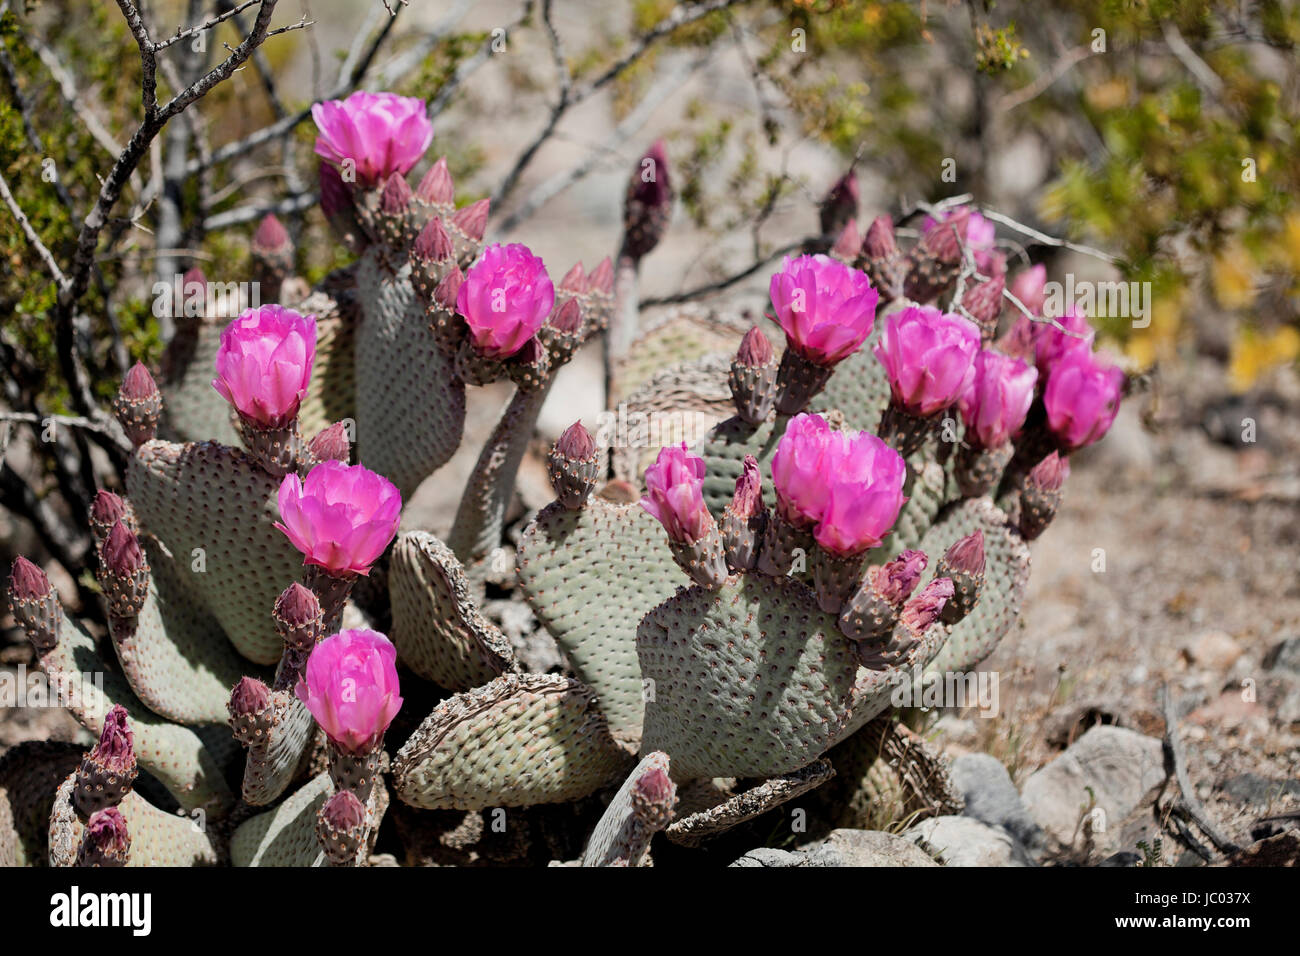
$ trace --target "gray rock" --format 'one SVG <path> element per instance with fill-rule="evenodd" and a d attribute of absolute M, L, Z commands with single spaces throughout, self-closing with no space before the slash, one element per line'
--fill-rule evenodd
<path fill-rule="evenodd" d="M 1300 678 L 1300 636 L 1288 638 L 1271 648 L 1265 659 L 1265 667 L 1270 670 L 1285 672 Z"/>
<path fill-rule="evenodd" d="M 1161 741 L 1130 730 L 1112 726 L 1098 726 L 1089 730 L 1061 755 L 1029 777 L 1022 791 L 1023 804 L 1036 822 L 1050 835 L 1067 845 L 1071 844 L 1083 812 L 1090 802 L 1089 789 L 1100 812 L 1099 818 L 1094 820 L 1093 831 L 1098 843 L 1105 843 L 1101 836 L 1108 831 L 1117 832 L 1120 822 L 1136 809 L 1165 778 Z"/>
<path fill-rule="evenodd" d="M 1028 851 L 1035 854 L 1046 848 L 1045 835 L 1024 806 L 1005 766 L 994 757 L 981 752 L 959 755 L 951 765 L 951 777 L 954 785 L 966 801 L 964 814 L 990 826 L 1003 828 Z"/>
<path fill-rule="evenodd" d="M 1221 790 L 1238 801 L 1258 806 L 1266 806 L 1283 795 L 1300 796 L 1300 780 L 1269 779 L 1252 772 L 1246 772 L 1224 780 L 1219 786 Z"/>
<path fill-rule="evenodd" d="M 1023 848 L 1004 830 L 965 816 L 942 816 L 925 820 L 905 832 L 905 836 L 937 855 L 944 865 L 952 867 L 1008 867 L 1032 865 Z"/>
<path fill-rule="evenodd" d="M 840 829 L 831 832 L 825 840 L 795 851 L 761 847 L 750 851 L 730 865 L 736 867 L 922 867 L 939 865 L 906 837 L 879 831 Z"/>

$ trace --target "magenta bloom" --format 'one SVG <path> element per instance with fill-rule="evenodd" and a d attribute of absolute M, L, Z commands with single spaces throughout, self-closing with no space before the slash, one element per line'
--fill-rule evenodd
<path fill-rule="evenodd" d="M 902 491 L 906 475 L 905 459 L 876 436 L 862 430 L 855 435 L 834 432 L 828 445 L 825 463 L 828 471 L 822 480 L 825 490 L 825 506 L 815 533 L 816 540 L 824 549 L 841 556 L 851 556 L 879 546 L 895 522 L 905 500 Z"/>
<path fill-rule="evenodd" d="M 543 261 L 522 244 L 494 244 L 484 249 L 481 258 L 467 273 L 457 295 L 457 310 L 465 318 L 478 351 L 487 358 L 504 358 L 515 354 L 544 324 L 554 305 L 555 291 Z"/>
<path fill-rule="evenodd" d="M 263 428 L 284 428 L 295 419 L 310 380 L 314 358 L 317 332 L 315 318 L 277 305 L 269 305 L 244 311 L 223 330 L 215 361 L 216 378 L 211 385 L 250 423 Z"/>
<path fill-rule="evenodd" d="M 1078 349 L 1069 352 L 1057 362 L 1048 379 L 1044 394 L 1049 427 L 1067 450 L 1074 450 L 1096 442 L 1107 432 L 1118 412 L 1125 375 L 1119 368 L 1101 365 L 1086 351 Z"/>
<path fill-rule="evenodd" d="M 320 133 L 315 144 L 315 153 L 343 171 L 348 161 L 355 165 L 355 181 L 366 188 L 384 181 L 394 172 L 404 175 L 414 167 L 431 143 L 433 132 L 423 100 L 393 94 L 356 91 L 344 100 L 326 101 L 312 105 L 311 112 Z"/>
<path fill-rule="evenodd" d="M 669 535 L 677 543 L 692 544 L 706 536 L 715 524 L 702 499 L 702 484 L 705 471 L 704 460 L 688 452 L 686 443 L 682 442 L 680 446 L 668 446 L 661 450 L 654 464 L 646 468 L 645 479 L 648 494 L 640 500 L 641 506 L 663 524 Z"/>
<path fill-rule="evenodd" d="M 304 556 L 304 564 L 321 566 L 333 575 L 355 574 L 367 575 L 371 565 L 381 555 L 396 534 L 402 503 L 400 493 L 387 479 L 359 465 L 350 466 L 330 459 L 313 467 L 304 481 L 291 471 L 283 480 L 277 497 L 282 521 L 275 524 Z"/>
<path fill-rule="evenodd" d="M 810 527 L 820 520 L 825 506 L 825 474 L 824 461 L 833 429 L 820 415 L 803 413 L 790 420 L 771 461 L 771 473 L 780 511 L 786 520 L 799 527 Z"/>
<path fill-rule="evenodd" d="M 873 352 L 884 367 L 889 380 L 894 401 L 910 414 L 923 417 L 932 415 L 951 405 L 966 390 L 974 376 L 974 360 L 980 349 L 980 332 L 978 327 L 967 319 L 927 306 L 910 306 L 892 314 L 888 318 Z"/>
<path fill-rule="evenodd" d="M 358 629 L 342 631 L 317 643 L 308 658 L 303 678 L 297 682 L 295 692 L 333 743 L 346 753 L 363 756 L 374 751 L 403 703 L 395 664 L 396 648 L 384 635 L 370 630 Z"/>
<path fill-rule="evenodd" d="M 1072 308 L 1055 321 L 1075 334 L 1070 334 L 1049 323 L 1039 322 L 1035 339 L 1035 362 L 1042 375 L 1049 376 L 1058 362 L 1067 354 L 1080 349 L 1089 354 L 1095 338 L 1095 332 L 1081 313 Z"/>
<path fill-rule="evenodd" d="M 1042 264 L 1036 264 L 1030 268 L 1020 271 L 1012 281 L 1010 287 L 1010 292 L 1035 315 L 1041 315 L 1045 299 L 1046 267 Z"/>
<path fill-rule="evenodd" d="M 974 378 L 959 400 L 960 411 L 967 428 L 982 448 L 998 448 L 1021 428 L 1034 397 L 1038 374 L 1037 370 L 1023 361 L 986 348 L 976 356 Z"/>
<path fill-rule="evenodd" d="M 772 276 L 769 291 L 776 317 L 786 334 L 789 346 L 813 363 L 824 367 L 833 365 L 858 350 L 872 330 L 879 295 L 864 273 L 825 255 L 806 255 L 793 259 L 786 257 L 781 271 Z"/>

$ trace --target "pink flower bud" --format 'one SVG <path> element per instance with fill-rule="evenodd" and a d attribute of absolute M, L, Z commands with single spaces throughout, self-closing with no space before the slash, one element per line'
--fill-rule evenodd
<path fill-rule="evenodd" d="M 1030 362 L 1035 362 L 1036 340 L 1045 324 L 1022 314 L 997 343 L 1000 350 L 1008 356 Z"/>
<path fill-rule="evenodd" d="M 913 592 L 920 580 L 921 576 L 928 564 L 928 557 L 924 552 L 917 550 L 907 550 L 874 571 L 871 583 L 875 594 L 887 603 L 895 607 L 901 605 Z"/>
<path fill-rule="evenodd" d="M 551 327 L 557 331 L 566 334 L 576 334 L 582 327 L 582 313 L 579 301 L 575 298 L 571 298 L 564 303 L 550 320 Z"/>
<path fill-rule="evenodd" d="M 959 399 L 959 407 L 968 431 L 968 441 L 971 434 L 980 447 L 991 449 L 1000 447 L 1020 430 L 1034 397 L 1038 371 L 1021 360 L 1005 356 L 988 348 L 977 353 L 974 364 L 975 374 L 970 384 Z"/>
<path fill-rule="evenodd" d="M 556 443 L 556 448 L 559 454 L 570 461 L 580 461 L 588 459 L 596 452 L 596 446 L 591 436 L 581 422 L 577 421 L 564 431 Z"/>
<path fill-rule="evenodd" d="M 311 111 L 319 132 L 315 145 L 316 154 L 343 171 L 346 179 L 348 169 L 354 170 L 356 182 L 365 187 L 375 186 L 395 172 L 404 175 L 414 167 L 431 143 L 433 132 L 424 100 L 391 94 L 356 91 L 344 100 L 331 100 L 313 105 Z"/>
<path fill-rule="evenodd" d="M 318 461 L 334 460 L 347 463 L 350 455 L 350 445 L 346 427 L 343 422 L 337 422 L 324 429 L 311 439 L 308 448 L 313 458 Z"/>
<path fill-rule="evenodd" d="M 10 591 L 15 600 L 29 601 L 45 597 L 51 592 L 51 585 L 44 571 L 26 558 L 20 555 L 13 562 L 10 580 Z"/>
<path fill-rule="evenodd" d="M 452 223 L 466 236 L 475 241 L 481 240 L 486 230 L 486 226 L 490 208 L 490 200 L 483 199 L 457 211 L 452 218 Z"/>
<path fill-rule="evenodd" d="M 297 581 L 287 587 L 277 598 L 274 608 L 274 613 L 277 619 L 289 627 L 304 627 L 315 622 L 322 615 L 319 600 L 313 591 Z"/>
<path fill-rule="evenodd" d="M 400 492 L 387 479 L 360 465 L 349 466 L 336 461 L 326 461 L 312 468 L 304 482 L 294 473 L 287 474 L 280 487 L 278 500 L 281 522 L 274 523 L 304 556 L 304 564 L 321 566 L 335 576 L 350 574 L 367 575 L 371 566 L 385 550 L 396 534 L 402 504 Z"/>
<path fill-rule="evenodd" d="M 187 292 L 192 285 L 200 286 L 202 291 L 206 294 L 207 281 L 203 270 L 197 266 L 193 266 L 183 274 L 183 287 Z"/>
<path fill-rule="evenodd" d="M 974 361 L 980 349 L 980 332 L 975 324 L 957 315 L 940 312 L 936 307 L 911 306 L 889 315 L 873 352 L 883 366 L 889 380 L 894 401 L 912 416 L 928 417 L 953 404 L 969 385 L 975 374 Z"/>
<path fill-rule="evenodd" d="M 326 162 L 320 162 L 319 169 L 320 203 L 322 212 L 328 220 L 350 211 L 354 206 L 354 200 L 350 188 L 342 179 L 338 169 Z"/>
<path fill-rule="evenodd" d="M 967 289 L 962 300 L 962 306 L 980 327 L 982 332 L 990 339 L 995 334 L 997 322 L 1002 310 L 1002 299 L 1006 280 L 1001 276 L 995 276 L 989 280 L 973 284 Z"/>
<path fill-rule="evenodd" d="M 1020 271 L 1013 280 L 1010 288 L 1011 294 L 1036 315 L 1041 315 L 1045 299 L 1046 267 L 1042 264 L 1036 264 L 1030 268 Z"/>
<path fill-rule="evenodd" d="M 112 527 L 101 549 L 101 558 L 107 568 L 120 577 L 131 577 L 142 567 L 144 558 L 137 538 L 120 519 Z"/>
<path fill-rule="evenodd" d="M 465 318 L 477 350 L 486 358 L 505 358 L 515 354 L 544 324 L 554 305 L 555 291 L 542 260 L 521 244 L 487 246 L 478 262 L 470 269 L 458 291 L 457 310 Z"/>
<path fill-rule="evenodd" d="M 938 619 L 947 601 L 953 597 L 955 590 L 952 580 L 948 578 L 936 578 L 905 604 L 900 615 L 900 620 L 906 628 L 915 635 L 921 635 Z"/>
<path fill-rule="evenodd" d="M 760 368 L 771 364 L 774 359 L 774 351 L 770 342 L 760 329 L 756 326 L 747 331 L 743 338 L 737 352 L 737 360 L 740 365 L 750 368 Z"/>
<path fill-rule="evenodd" d="M 1108 431 L 1118 412 L 1125 376 L 1119 368 L 1102 365 L 1084 350 L 1074 349 L 1057 361 L 1049 375 L 1043 398 L 1046 407 L 1049 428 L 1067 450 L 1074 450 L 1096 442 Z"/>
<path fill-rule="evenodd" d="M 850 218 L 836 240 L 831 250 L 832 254 L 847 260 L 853 260 L 858 256 L 862 243 L 862 236 L 859 230 L 855 219 Z"/>
<path fill-rule="evenodd" d="M 941 214 L 939 221 L 927 215 L 922 226 L 923 233 L 927 238 L 933 233 L 935 237 L 940 238 L 946 248 L 949 242 L 944 235 L 953 235 L 953 229 L 972 253 L 978 271 L 983 275 L 991 277 L 1005 273 L 1005 258 L 995 251 L 996 226 L 971 207 L 963 206 Z M 947 255 L 939 258 L 951 260 L 956 256 Z M 954 228 L 940 228 L 941 224 Z"/>
<path fill-rule="evenodd" d="M 1026 479 L 1027 484 L 1045 491 L 1056 491 L 1061 488 L 1069 475 L 1070 469 L 1068 460 L 1054 451 L 1037 464 L 1029 473 Z"/>
<path fill-rule="evenodd" d="M 342 631 L 317 643 L 308 658 L 303 678 L 296 685 L 295 692 L 333 743 L 345 753 L 363 757 L 375 750 L 402 703 L 396 666 L 396 649 L 385 636 L 372 630 L 359 629 Z"/>
<path fill-rule="evenodd" d="M 856 351 L 871 333 L 879 296 L 865 274 L 827 256 L 805 256 L 792 259 L 786 256 L 781 271 L 772 276 L 769 286 L 769 294 L 778 320 L 786 334 L 789 346 L 812 363 L 825 367 L 833 365 Z"/>
<path fill-rule="evenodd" d="M 122 498 L 111 492 L 102 489 L 97 491 L 91 504 L 90 513 L 91 519 L 96 523 L 111 529 L 112 525 L 127 516 L 126 505 Z"/>
<path fill-rule="evenodd" d="M 240 680 L 232 691 L 229 703 L 229 709 L 232 714 L 240 716 L 254 716 L 266 709 L 270 702 L 270 691 L 266 684 L 255 678 L 245 676 Z"/>
<path fill-rule="evenodd" d="M 380 208 L 383 213 L 390 216 L 401 216 L 408 210 L 413 194 L 403 174 L 393 171 L 386 180 L 381 195 Z"/>
<path fill-rule="evenodd" d="M 278 255 L 291 250 L 291 241 L 287 230 L 278 218 L 273 214 L 267 214 L 262 220 L 253 235 L 251 244 L 254 254 L 269 255 Z"/>
<path fill-rule="evenodd" d="M 558 287 L 560 290 L 578 293 L 584 292 L 586 288 L 586 280 L 584 274 L 582 262 L 576 262 L 564 276 L 561 280 Z"/>
<path fill-rule="evenodd" d="M 416 196 L 428 204 L 450 205 L 454 203 L 454 183 L 449 171 L 446 158 L 441 156 L 429 169 L 422 178 L 416 191 Z"/>
<path fill-rule="evenodd" d="M 678 543 L 692 544 L 704 538 L 715 524 L 703 501 L 702 484 L 705 473 L 705 462 L 689 452 L 686 443 L 661 449 L 655 463 L 645 471 L 646 495 L 639 501 L 642 507 L 662 523 L 672 539 Z"/>
<path fill-rule="evenodd" d="M 125 398 L 136 402 L 150 399 L 158 395 L 159 391 L 155 381 L 145 366 L 137 361 L 127 372 L 121 387 L 121 393 Z"/>
<path fill-rule="evenodd" d="M 455 254 L 452 241 L 440 218 L 435 216 L 428 221 L 417 236 L 413 246 L 414 254 L 418 259 L 429 262 L 440 262 L 450 258 Z"/>
<path fill-rule="evenodd" d="M 893 221 L 888 215 L 882 215 L 873 220 L 863 240 L 862 247 L 862 253 L 870 259 L 883 261 L 888 260 L 898 254 L 895 232 Z"/>
<path fill-rule="evenodd" d="M 746 455 L 743 461 L 742 473 L 736 482 L 731 508 L 732 512 L 739 518 L 747 519 L 753 517 L 763 510 L 762 481 L 757 461 L 752 455 Z"/>
<path fill-rule="evenodd" d="M 340 790 L 331 796 L 322 807 L 322 814 L 328 826 L 334 831 L 343 832 L 354 830 L 362 825 L 365 819 L 365 807 L 351 790 Z"/>
<path fill-rule="evenodd" d="M 949 569 L 969 575 L 982 575 L 985 567 L 985 550 L 982 530 L 978 529 L 952 545 L 945 554 L 944 559 Z"/>
<path fill-rule="evenodd" d="M 833 184 L 819 204 L 819 216 L 822 235 L 831 235 L 857 216 L 860 189 L 855 171 L 851 168 Z"/>
<path fill-rule="evenodd" d="M 1050 376 L 1056 365 L 1067 355 L 1079 350 L 1089 355 L 1096 335 L 1083 314 L 1074 309 L 1070 309 L 1056 321 L 1068 332 L 1046 322 L 1037 323 L 1037 332 L 1035 339 L 1035 359 L 1038 370 L 1045 377 Z"/>
<path fill-rule="evenodd" d="M 99 741 L 93 749 L 90 756 L 106 770 L 125 773 L 136 764 L 133 749 L 133 735 L 128 724 L 128 713 L 122 705 L 114 705 L 105 716 Z"/>
<path fill-rule="evenodd" d="M 103 862 L 124 863 L 130 848 L 130 839 L 125 819 L 117 807 L 109 807 L 94 812 L 87 822 L 82 838 L 83 844 L 78 853 L 78 859 L 95 859 Z"/>
<path fill-rule="evenodd" d="M 276 304 L 246 310 L 223 330 L 215 361 L 217 377 L 211 384 L 253 426 L 266 429 L 287 427 L 296 417 L 310 380 L 315 352 L 317 330 L 315 319 Z"/>
<path fill-rule="evenodd" d="M 434 294 L 434 299 L 440 307 L 448 311 L 456 310 L 459 291 L 464 281 L 464 275 L 457 265 L 453 264 L 451 269 L 435 289 Z"/>
<path fill-rule="evenodd" d="M 614 271 L 612 262 L 609 257 L 605 257 L 587 277 L 587 291 L 597 293 L 612 294 L 614 285 Z"/>

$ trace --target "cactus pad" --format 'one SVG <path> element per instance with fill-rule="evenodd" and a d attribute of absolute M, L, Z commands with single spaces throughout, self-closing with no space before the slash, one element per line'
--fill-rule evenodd
<path fill-rule="evenodd" d="M 530 606 L 557 642 L 578 675 L 597 695 L 600 708 L 616 737 L 634 743 L 640 736 L 645 697 L 636 648 L 636 628 L 641 618 L 688 581 L 670 554 L 662 527 L 638 504 L 618 505 L 593 497 L 583 509 L 569 510 L 554 502 L 541 511 L 523 535 L 517 558 L 519 583 Z"/>
<path fill-rule="evenodd" d="M 836 774 L 829 760 L 822 758 L 803 768 L 782 776 L 768 780 L 715 806 L 678 819 L 666 829 L 668 840 L 685 846 L 697 846 L 708 839 L 765 813 L 820 786 Z"/>
<path fill-rule="evenodd" d="M 633 807 L 633 789 L 644 774 L 656 770 L 668 773 L 670 769 L 669 755 L 656 751 L 642 758 L 616 793 L 594 829 L 581 858 L 581 865 L 585 867 L 634 866 L 643 865 L 652 832 L 648 832 L 644 824 L 635 817 Z"/>
<path fill-rule="evenodd" d="M 0 867 L 45 866 L 48 861 L 49 822 L 56 790 L 80 765 L 85 748 L 73 743 L 50 741 L 26 741 L 10 748 L 0 758 Z"/>
<path fill-rule="evenodd" d="M 400 750 L 395 760 L 393 777 L 398 798 L 417 808 L 474 810 L 567 801 L 586 796 L 611 782 L 630 762 L 626 752 L 615 743 L 590 689 L 577 682 L 557 675 L 507 674 L 476 690 L 440 702 Z"/>
<path fill-rule="evenodd" d="M 205 816 L 197 809 L 191 817 L 172 814 L 156 808 L 135 792 L 128 792 L 117 807 L 126 823 L 131 843 L 126 865 L 130 867 L 164 867 L 217 865 L 224 862 Z M 51 866 L 74 866 L 84 827 L 73 805 L 72 794 L 76 778 L 70 775 L 59 788 L 54 800 L 49 821 L 49 853 Z"/>

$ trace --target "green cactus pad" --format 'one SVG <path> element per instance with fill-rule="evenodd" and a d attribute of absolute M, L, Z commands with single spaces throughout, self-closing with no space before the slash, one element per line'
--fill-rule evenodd
<path fill-rule="evenodd" d="M 283 716 L 271 731 L 268 742 L 263 746 L 250 746 L 246 759 L 241 791 L 244 800 L 252 806 L 265 806 L 279 798 L 302 770 L 317 730 L 316 723 L 307 708 L 291 693 L 281 691 L 273 693 L 284 703 Z"/>
<path fill-rule="evenodd" d="M 388 575 L 393 619 L 390 636 L 403 663 L 420 676 L 452 691 L 464 691 L 486 683 L 499 675 L 519 669 L 508 640 L 495 625 L 482 616 L 472 596 L 464 568 L 447 547 L 430 533 L 419 531 L 402 534 L 393 548 Z"/>
<path fill-rule="evenodd" d="M 0 758 L 0 868 L 24 866 L 44 866 L 48 864 L 49 822 L 55 796 L 60 784 L 78 768 L 86 748 L 73 743 L 50 741 L 25 741 L 7 750 Z"/>
<path fill-rule="evenodd" d="M 271 611 L 280 592 L 301 576 L 302 558 L 283 533 L 272 526 L 278 518 L 276 496 L 280 483 L 244 452 L 214 443 L 180 445 L 153 440 L 140 447 L 128 465 L 127 483 L 130 499 L 144 528 L 163 542 L 175 558 L 182 576 L 188 573 L 189 589 L 198 595 L 239 652 L 256 663 L 269 666 L 279 660 L 283 645 L 272 624 Z M 195 554 L 201 554 L 203 571 L 195 569 Z"/>
<path fill-rule="evenodd" d="M 753 819 L 818 787 L 836 774 L 829 760 L 822 758 L 795 772 L 768 780 L 713 807 L 675 820 L 665 831 L 669 840 L 684 846 L 695 846 L 740 824 Z"/>
<path fill-rule="evenodd" d="M 132 791 L 124 797 L 118 807 L 126 824 L 131 843 L 126 865 L 130 867 L 181 867 L 218 865 L 224 862 L 219 847 L 204 815 L 197 810 L 191 817 L 163 812 Z M 84 828 L 71 799 L 76 777 L 70 775 L 57 790 L 49 821 L 50 866 L 73 867 Z"/>
<path fill-rule="evenodd" d="M 416 808 L 473 810 L 563 802 L 587 796 L 616 779 L 631 761 L 626 752 L 616 744 L 589 688 L 573 680 L 556 675 L 507 674 L 476 690 L 455 696 L 439 704 L 399 751 L 394 764 L 393 779 L 398 798 Z"/>
<path fill-rule="evenodd" d="M 826 387 L 812 399 L 808 409 L 819 412 L 836 409 L 844 415 L 846 426 L 856 430 L 865 430 L 876 435 L 882 413 L 889 403 L 890 387 L 884 368 L 872 351 L 879 338 L 882 320 L 878 317 L 872 332 L 860 348 L 837 365 Z"/>
<path fill-rule="evenodd" d="M 186 810 L 201 809 L 212 819 L 224 814 L 235 802 L 223 773 L 234 742 L 226 728 L 203 728 L 219 731 L 211 735 L 164 720 L 140 702 L 124 679 L 100 657 L 93 639 L 73 620 L 64 613 L 58 645 L 40 658 L 40 665 L 52 683 L 58 682 L 62 701 L 81 724 L 97 738 L 102 732 L 105 715 L 117 703 L 125 707 L 134 737 L 134 748 L 139 765 L 153 775 Z M 102 689 L 94 684 L 96 679 L 102 679 Z"/>
<path fill-rule="evenodd" d="M 978 529 L 983 531 L 985 555 L 985 576 L 979 599 L 971 613 L 953 627 L 946 645 L 926 670 L 937 672 L 972 670 L 988 656 L 1015 622 L 1020 612 L 1030 572 L 1030 549 L 1017 531 L 1008 526 L 1005 514 L 986 497 L 957 501 L 946 508 L 921 542 L 921 548 L 931 555 L 931 578 L 939 556 L 956 541 Z"/>
<path fill-rule="evenodd" d="M 873 550 L 868 556 L 868 563 L 881 564 L 905 550 L 917 547 L 945 502 L 946 475 L 942 466 L 933 461 L 921 463 L 916 461 L 908 485 L 904 490 L 909 499 L 904 505 L 894 526 L 881 548 Z M 938 560 L 940 552 L 929 556 L 932 563 Z"/>
<path fill-rule="evenodd" d="M 356 388 L 354 355 L 358 310 L 355 270 L 350 266 L 328 274 L 319 287 L 295 307 L 301 313 L 315 315 L 317 332 L 315 357 L 309 386 L 300 408 L 298 425 L 303 438 L 308 440 L 328 425 L 356 417 Z"/>
<path fill-rule="evenodd" d="M 644 615 L 689 582 L 671 556 L 663 527 L 638 504 L 618 505 L 594 497 L 580 510 L 569 510 L 555 502 L 543 509 L 524 532 L 517 557 L 519 583 L 532 610 L 553 636 L 578 675 L 596 694 L 601 708 L 615 737 L 631 742 L 639 740 L 644 707 L 642 677 L 636 651 L 636 627 Z"/>
<path fill-rule="evenodd" d="M 614 377 L 618 387 L 617 400 L 623 401 L 667 367 L 714 355 L 725 356 L 728 361 L 735 353 L 750 323 L 737 314 L 722 313 L 696 306 L 684 306 L 676 309 L 672 315 L 644 332 L 628 349 L 626 357 L 618 362 Z"/>
<path fill-rule="evenodd" d="M 891 691 L 909 674 L 902 666 L 870 671 L 858 667 L 848 641 L 840 632 L 835 618 L 819 610 L 813 590 L 797 580 L 754 574 L 733 577 L 716 592 L 697 587 L 680 591 L 644 618 L 636 642 L 644 676 L 654 681 L 655 698 L 647 706 L 642 750 L 662 749 L 672 756 L 675 780 L 701 777 L 775 777 L 790 773 L 814 761 L 828 748 L 889 706 Z M 934 657 L 945 635 L 938 624 L 927 632 L 914 658 L 922 663 Z"/>
<path fill-rule="evenodd" d="M 150 583 L 144 604 L 131 627 L 115 621 L 112 640 L 124 675 L 141 701 L 158 715 L 183 724 L 212 724 L 225 722 L 231 689 L 250 668 L 235 652 L 214 618 L 193 601 L 173 560 L 151 536 L 142 536 L 142 543 L 151 568 Z"/>
<path fill-rule="evenodd" d="M 720 423 L 706 437 L 697 451 L 707 464 L 702 491 L 707 506 L 716 518 L 720 519 L 726 506 L 734 496 L 736 480 L 741 476 L 745 455 L 753 455 L 758 462 L 763 479 L 764 502 L 770 507 L 775 506 L 775 496 L 770 477 L 770 462 L 789 419 L 774 413 L 766 421 L 758 425 L 752 425 L 737 416 Z"/>
<path fill-rule="evenodd" d="M 394 273 L 372 246 L 357 264 L 357 289 L 363 315 L 356 336 L 356 449 L 359 462 L 391 480 L 407 500 L 422 480 L 448 461 L 460 443 L 465 417 L 465 386 L 455 375 L 452 360 L 440 350 L 410 279 L 410 264 L 404 264 Z"/>
<path fill-rule="evenodd" d="M 215 361 L 221 334 L 229 319 L 216 319 L 199 323 L 194 331 L 193 349 L 185 357 L 183 367 L 174 368 L 168 380 L 160 385 L 164 401 L 165 420 L 171 432 L 182 441 L 215 441 L 237 447 L 242 445 L 233 423 L 231 406 L 212 386 L 215 375 Z"/>
<path fill-rule="evenodd" d="M 592 832 L 580 862 L 583 867 L 638 866 L 643 863 L 653 832 L 634 816 L 632 792 L 637 782 L 649 770 L 660 770 L 667 774 L 670 769 L 669 756 L 657 751 L 648 754 L 640 760 L 616 793 Z"/>
<path fill-rule="evenodd" d="M 328 773 L 323 772 L 314 777 L 274 809 L 250 818 L 241 824 L 232 835 L 230 846 L 231 863 L 238 867 L 269 866 L 324 866 L 324 855 L 315 832 L 317 812 L 333 792 L 333 786 Z"/>

